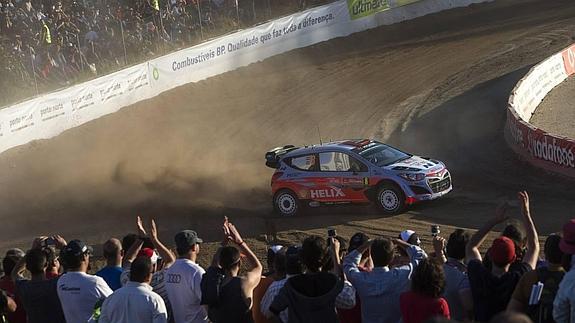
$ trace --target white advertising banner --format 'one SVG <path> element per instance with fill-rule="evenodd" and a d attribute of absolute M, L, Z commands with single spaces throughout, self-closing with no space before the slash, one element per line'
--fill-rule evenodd
<path fill-rule="evenodd" d="M 192 82 L 196 82 L 264 59 L 293 49 L 307 46 L 336 37 L 350 34 L 349 25 L 349 16 L 346 1 L 340 1 L 327 6 L 320 7 L 270 22 L 247 30 L 234 33 L 191 48 L 179 51 L 153 60 L 149 62 L 153 90 L 161 92 Z"/>
<path fill-rule="evenodd" d="M 121 108 L 153 96 L 150 90 L 147 63 L 138 65 L 61 91 L 56 92 L 0 110 L 0 152 L 19 145 L 24 144 L 33 140 L 51 138 L 68 129 L 78 126 L 107 114 L 115 112 Z"/>
<path fill-rule="evenodd" d="M 384 25 L 392 24 L 456 7 L 464 7 L 473 3 L 488 2 L 494 0 L 420 0 L 416 2 L 405 0 L 396 0 L 389 2 L 390 10 L 351 19 L 347 0 L 341 0 L 336 2 L 272 21 L 253 28 L 236 32 L 184 50 L 179 51 L 67 89 L 49 94 L 0 110 L 0 152 L 34 140 L 51 138 L 66 130 L 80 125 L 140 101 L 156 96 L 163 92 L 188 83 L 195 82 L 298 48 L 309 46 L 317 43 Z"/>
<path fill-rule="evenodd" d="M 562 54 L 558 53 L 547 59 L 533 68 L 525 78 L 520 81 L 514 92 L 510 103 L 515 109 L 517 113 L 524 121 L 528 122 L 537 107 L 548 93 L 556 86 L 562 82 L 568 77 L 564 67 Z"/>

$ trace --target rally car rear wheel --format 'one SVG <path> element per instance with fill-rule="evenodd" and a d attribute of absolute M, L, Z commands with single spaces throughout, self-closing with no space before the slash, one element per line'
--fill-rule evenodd
<path fill-rule="evenodd" d="M 292 192 L 288 190 L 281 190 L 275 195 L 274 200 L 274 208 L 276 212 L 283 216 L 293 216 L 297 214 L 300 210 L 301 204 L 297 196 Z"/>
<path fill-rule="evenodd" d="M 404 210 L 405 205 L 404 194 L 400 189 L 393 185 L 383 185 L 378 191 L 376 198 L 376 202 L 378 206 L 384 213 L 389 214 L 395 214 L 399 213 Z"/>

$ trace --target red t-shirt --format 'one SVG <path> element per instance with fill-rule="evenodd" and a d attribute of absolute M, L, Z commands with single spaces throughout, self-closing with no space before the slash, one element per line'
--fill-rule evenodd
<path fill-rule="evenodd" d="M 437 316 L 442 316 L 448 319 L 450 319 L 449 307 L 447 301 L 443 298 L 434 298 L 410 291 L 400 295 L 400 307 L 404 323 L 420 323 Z"/>
<path fill-rule="evenodd" d="M 0 289 L 5 291 L 8 295 L 13 298 L 17 306 L 16 312 L 10 313 L 6 313 L 5 315 L 9 323 L 26 323 L 27 321 L 25 312 L 22 304 L 20 300 L 16 295 L 15 290 L 15 283 L 11 280 L 9 276 L 5 275 L 0 280 Z"/>

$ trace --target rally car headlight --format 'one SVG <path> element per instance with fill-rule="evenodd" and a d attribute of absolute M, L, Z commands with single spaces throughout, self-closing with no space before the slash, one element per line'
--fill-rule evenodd
<path fill-rule="evenodd" d="M 425 178 L 425 174 L 419 173 L 400 173 L 399 176 L 409 181 L 420 181 L 424 179 Z"/>

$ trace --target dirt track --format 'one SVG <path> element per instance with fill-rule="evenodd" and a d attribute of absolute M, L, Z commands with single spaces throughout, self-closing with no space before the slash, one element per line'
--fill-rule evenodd
<path fill-rule="evenodd" d="M 575 129 L 573 126 L 573 121 L 575 117 L 575 109 L 573 104 L 575 85 L 575 77 L 570 77 L 555 88 L 548 94 L 532 116 L 530 123 L 550 133 L 571 138 L 575 138 Z"/>
<path fill-rule="evenodd" d="M 35 142 L 0 155 L 2 222 L 0 249 L 13 245 L 25 245 L 36 234 L 58 232 L 70 238 L 83 237 L 95 242 L 131 231 L 135 214 L 157 217 L 167 240 L 176 230 L 186 227 L 195 229 L 211 242 L 218 239 L 220 215 L 227 214 L 251 237 L 278 229 L 280 239 L 294 240 L 309 232 L 324 233 L 326 227 L 335 227 L 346 236 L 359 229 L 372 233 L 394 233 L 406 227 L 427 231 L 429 223 L 439 223 L 447 232 L 450 225 L 477 228 L 491 213 L 499 199 L 512 197 L 519 188 L 530 190 L 537 224 L 543 233 L 558 231 L 565 220 L 573 216 L 575 202 L 572 182 L 546 174 L 521 163 L 507 147 L 502 136 L 508 92 L 532 65 L 569 44 L 575 34 L 575 4 L 571 1 L 502 0 L 442 13 L 297 50 L 203 82 L 183 87 L 65 133 L 51 140 Z M 318 142 L 318 125 L 324 140 L 351 137 L 375 137 L 417 154 L 432 156 L 446 162 L 453 174 L 455 189 L 447 198 L 420 206 L 401 216 L 383 218 L 370 208 L 329 208 L 301 218 L 278 218 L 271 213 L 269 182 L 272 171 L 264 166 L 263 154 L 268 148 L 285 144 L 307 144 Z"/>

